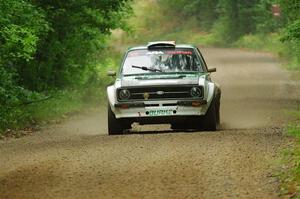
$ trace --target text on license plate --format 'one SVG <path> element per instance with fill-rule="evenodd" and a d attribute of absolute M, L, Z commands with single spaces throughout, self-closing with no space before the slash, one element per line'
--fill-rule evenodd
<path fill-rule="evenodd" d="M 152 110 L 150 111 L 149 112 L 149 116 L 163 116 L 172 115 L 173 114 L 173 110 Z"/>

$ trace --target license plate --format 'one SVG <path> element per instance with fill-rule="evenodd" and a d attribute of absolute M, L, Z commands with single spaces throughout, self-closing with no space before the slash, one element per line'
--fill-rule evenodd
<path fill-rule="evenodd" d="M 149 116 L 165 116 L 172 115 L 173 114 L 173 110 L 152 110 L 150 111 L 149 112 Z"/>

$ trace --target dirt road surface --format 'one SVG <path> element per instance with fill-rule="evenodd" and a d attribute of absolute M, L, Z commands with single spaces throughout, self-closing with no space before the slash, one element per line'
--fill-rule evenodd
<path fill-rule="evenodd" d="M 31 198 L 68 198 L 72 199 L 99 198 L 168 198 L 172 199 L 181 198 L 258 198 L 262 199 L 279 198 L 278 182 L 273 175 L 279 167 L 277 163 L 282 149 L 290 144 L 291 140 L 282 134 L 282 126 L 285 116 L 284 112 L 295 107 L 299 94 L 296 89 L 297 83 L 289 80 L 289 74 L 280 67 L 276 59 L 269 54 L 227 49 L 202 49 L 210 67 L 217 66 L 218 72 L 212 76 L 222 87 L 223 93 L 221 104 L 222 130 L 218 132 L 171 132 L 167 126 L 151 126 L 143 127 L 137 126 L 131 134 L 120 136 L 106 136 L 106 109 L 101 107 L 94 113 L 84 114 L 75 116 L 63 123 L 44 127 L 38 132 L 33 135 L 17 139 L 0 140 L 0 199 L 20 198 L 24 199 Z"/>

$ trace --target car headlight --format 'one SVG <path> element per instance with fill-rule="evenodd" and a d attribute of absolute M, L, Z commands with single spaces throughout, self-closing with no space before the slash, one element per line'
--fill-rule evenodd
<path fill-rule="evenodd" d="M 202 96 L 202 92 L 201 88 L 197 87 L 193 87 L 190 92 L 191 96 L 194 97 L 201 97 Z"/>
<path fill-rule="evenodd" d="M 121 91 L 120 89 L 118 96 L 120 100 L 128 100 L 130 97 L 130 91 L 126 89 L 122 89 Z"/>

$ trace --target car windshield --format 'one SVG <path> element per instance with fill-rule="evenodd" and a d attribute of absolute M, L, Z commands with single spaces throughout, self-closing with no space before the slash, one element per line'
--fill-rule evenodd
<path fill-rule="evenodd" d="M 203 72 L 203 68 L 202 63 L 198 56 L 195 53 L 193 49 L 165 49 L 163 50 L 134 50 L 128 52 L 123 65 L 122 70 L 122 75 L 132 75 L 149 73 L 182 72 Z"/>

